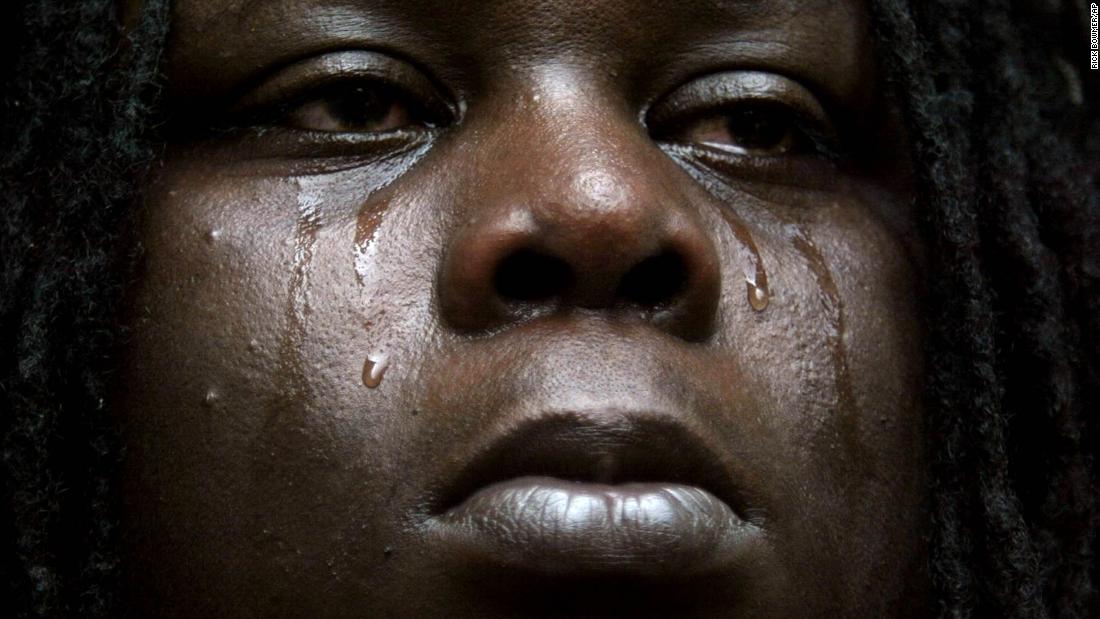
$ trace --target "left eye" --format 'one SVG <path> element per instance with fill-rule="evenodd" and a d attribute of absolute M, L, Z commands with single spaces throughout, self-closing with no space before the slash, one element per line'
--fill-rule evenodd
<path fill-rule="evenodd" d="M 677 141 L 718 145 L 745 154 L 772 156 L 785 154 L 800 148 L 803 135 L 800 129 L 800 124 L 795 115 L 779 106 L 750 103 L 744 103 L 714 114 L 700 117 L 681 126 L 675 137 Z"/>
<path fill-rule="evenodd" d="M 384 84 L 357 83 L 331 86 L 311 95 L 286 109 L 279 123 L 297 129 L 326 132 L 367 133 L 389 132 L 416 125 L 425 126 L 429 124 L 423 118 L 419 118 L 409 99 L 396 89 Z"/>

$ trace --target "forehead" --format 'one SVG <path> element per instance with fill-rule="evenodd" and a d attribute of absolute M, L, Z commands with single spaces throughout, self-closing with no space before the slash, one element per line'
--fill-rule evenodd
<path fill-rule="evenodd" d="M 525 25 L 534 25 L 550 36 L 583 32 L 600 32 L 615 39 L 645 30 L 664 32 L 684 26 L 698 30 L 718 26 L 752 25 L 754 21 L 779 19 L 795 24 L 807 16 L 807 22 L 820 22 L 822 18 L 841 16 L 850 18 L 864 10 L 863 2 L 858 0 L 678 0 L 672 2 L 629 0 L 485 0 L 474 2 L 456 2 L 452 0 L 180 0 L 173 3 L 173 11 L 197 25 L 213 26 L 231 21 L 246 23 L 250 21 L 311 14 L 322 21 L 329 17 L 358 15 L 385 21 L 395 18 L 414 21 L 422 27 L 468 33 L 490 26 L 500 34 Z M 629 21 L 634 25 L 627 29 L 605 27 L 611 24 L 619 25 Z"/>
<path fill-rule="evenodd" d="M 752 68 L 771 69 L 822 82 L 822 86 L 843 96 L 859 88 L 864 78 L 851 69 L 869 61 L 866 10 L 862 0 L 678 0 L 674 2 L 615 0 L 494 0 L 471 2 L 448 0 L 181 0 L 173 4 L 172 68 L 177 69 L 173 78 L 201 75 L 204 87 L 216 88 L 219 81 L 231 82 L 235 72 L 285 62 L 333 49 L 371 47 L 402 53 L 444 74 L 453 68 L 477 65 L 483 70 L 567 63 L 585 64 L 616 72 L 645 71 L 692 57 L 709 57 L 716 63 L 758 65 Z"/>

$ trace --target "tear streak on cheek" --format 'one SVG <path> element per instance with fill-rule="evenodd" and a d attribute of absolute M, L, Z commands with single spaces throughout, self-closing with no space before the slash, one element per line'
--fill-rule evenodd
<path fill-rule="evenodd" d="M 859 412 L 854 393 L 847 351 L 844 344 L 847 330 L 844 304 L 840 297 L 839 289 L 823 255 L 803 228 L 797 224 L 785 228 L 791 232 L 790 241 L 795 250 L 803 257 L 816 282 L 819 292 L 819 302 L 825 313 L 825 341 L 831 352 L 835 390 L 834 413 L 846 451 L 854 457 L 865 450 L 858 426 Z"/>
<path fill-rule="evenodd" d="M 377 233 L 394 200 L 384 191 L 410 170 L 415 163 L 427 152 L 428 144 L 405 156 L 381 162 L 376 174 L 371 180 L 369 192 L 362 202 L 356 216 L 356 223 L 352 249 L 352 261 L 357 282 L 366 298 L 385 289 L 376 276 L 384 272 L 378 268 L 378 252 Z M 391 357 L 385 342 L 376 342 L 368 356 L 364 359 L 361 379 L 364 386 L 374 390 L 380 386 L 384 375 L 391 364 Z M 361 324 L 369 335 L 376 321 L 365 315 Z M 371 306 L 365 302 L 364 307 Z"/>
<path fill-rule="evenodd" d="M 285 327 L 279 346 L 280 371 L 290 380 L 280 382 L 284 385 L 282 397 L 291 402 L 300 403 L 307 394 L 308 382 L 303 360 L 303 349 L 306 339 L 306 324 L 310 310 L 310 280 L 314 251 L 318 235 L 323 225 L 321 210 L 323 199 L 320 190 L 312 185 L 312 179 L 294 179 L 298 187 L 291 277 L 284 307 Z"/>

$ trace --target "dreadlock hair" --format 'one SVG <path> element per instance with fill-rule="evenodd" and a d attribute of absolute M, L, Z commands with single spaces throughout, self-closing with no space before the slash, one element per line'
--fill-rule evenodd
<path fill-rule="evenodd" d="M 932 465 L 928 499 L 930 565 L 939 617 L 1100 617 L 1097 587 L 1097 407 L 1100 381 L 1100 74 L 1083 70 L 1088 10 L 1080 0 L 870 0 L 873 22 L 888 86 L 903 113 L 911 138 L 923 232 L 929 251 L 927 450 Z M 120 344 L 119 307 L 138 249 L 132 217 L 141 175 L 154 156 L 157 70 L 167 28 L 167 0 L 147 1 L 140 19 L 123 29 L 114 0 L 20 1 L 0 32 L 10 63 L 0 69 L 0 144 L 0 440 L 5 507 L 0 518 L 0 570 L 7 606 L 22 617 L 119 615 L 113 476 L 121 451 L 105 407 Z"/>
<path fill-rule="evenodd" d="M 153 157 L 144 131 L 167 20 L 165 2 L 146 2 L 145 14 L 125 32 L 114 0 L 70 2 L 59 0 L 17 2 L 0 31 L 6 60 L 1 78 L 3 112 L 0 122 L 0 372 L 0 443 L 4 506 L 0 516 L 0 573 L 5 587 L 2 604 L 19 616 L 109 616 L 112 607 L 116 561 L 112 476 L 120 451 L 104 411 L 118 339 L 115 318 L 135 249 L 130 203 L 143 165 Z"/>
<path fill-rule="evenodd" d="M 908 5 L 900 0 L 882 0 L 873 7 L 888 71 L 912 133 L 925 237 L 930 246 L 930 397 L 926 423 L 933 478 L 930 501 L 932 572 L 942 617 L 1097 617 L 1096 566 L 1096 414 L 1100 344 L 1100 214 L 1097 191 L 1098 122 L 1094 103 L 1100 94 L 1095 74 L 1083 74 L 1086 3 L 1065 1 L 947 0 Z"/>

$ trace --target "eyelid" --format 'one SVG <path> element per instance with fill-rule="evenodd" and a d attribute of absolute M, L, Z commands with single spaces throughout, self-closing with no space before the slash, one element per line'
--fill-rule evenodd
<path fill-rule="evenodd" d="M 683 124 L 683 119 L 697 119 L 712 115 L 739 104 L 754 103 L 787 107 L 801 120 L 813 123 L 816 132 L 826 139 L 835 140 L 838 136 L 829 116 L 816 97 L 807 89 L 794 80 L 772 73 L 753 71 L 730 71 L 707 75 L 694 80 L 675 90 L 652 107 L 646 117 L 646 125 L 664 134 L 661 128 Z"/>
<path fill-rule="evenodd" d="M 232 105 L 229 113 L 234 116 L 247 115 L 250 111 L 288 105 L 326 88 L 351 81 L 373 81 L 383 83 L 409 95 L 431 118 L 449 121 L 457 118 L 457 109 L 441 95 L 439 89 L 424 73 L 405 61 L 383 53 L 365 50 L 349 50 L 313 57 L 288 66 L 266 80 Z"/>

